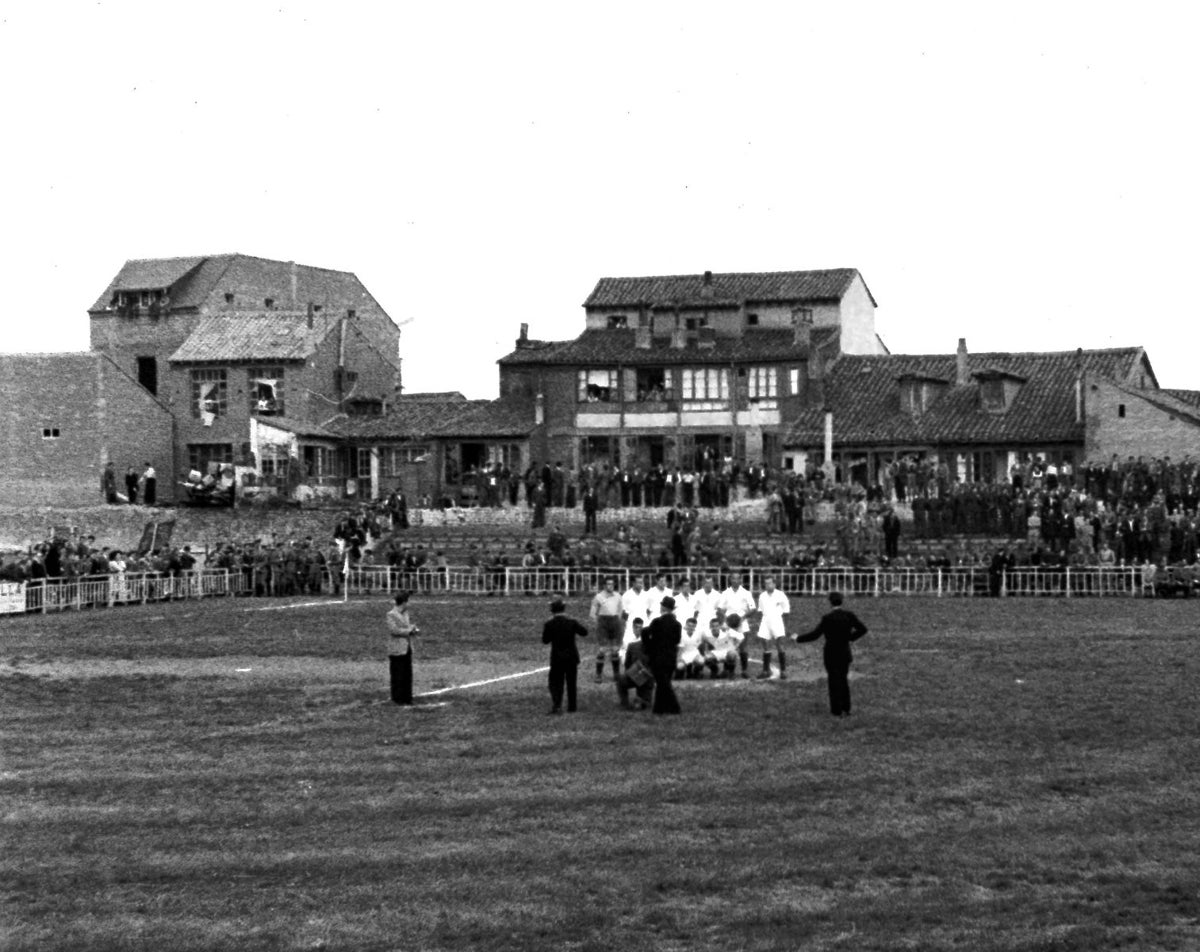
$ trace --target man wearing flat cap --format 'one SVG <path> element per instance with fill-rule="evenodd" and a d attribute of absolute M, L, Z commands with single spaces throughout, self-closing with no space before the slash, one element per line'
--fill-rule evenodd
<path fill-rule="evenodd" d="M 674 615 L 675 599 L 669 595 L 661 599 L 661 614 L 642 630 L 641 639 L 656 684 L 653 708 L 654 714 L 680 714 L 681 710 L 671 682 L 675 672 L 677 653 L 682 635 L 681 625 Z"/>
<path fill-rule="evenodd" d="M 576 636 L 587 637 L 587 629 L 578 621 L 566 616 L 564 601 L 560 598 L 556 598 L 550 603 L 551 619 L 545 623 L 542 636 L 543 644 L 550 645 L 549 689 L 552 701 L 551 714 L 561 714 L 564 685 L 566 690 L 568 712 L 576 712 L 577 684 L 577 672 L 580 656 L 575 640 Z"/>

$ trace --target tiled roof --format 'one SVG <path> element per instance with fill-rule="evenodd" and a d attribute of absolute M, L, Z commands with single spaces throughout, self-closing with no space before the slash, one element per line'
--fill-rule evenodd
<path fill-rule="evenodd" d="M 1200 403 L 1190 397 L 1200 397 L 1195 391 L 1163 390 L 1136 388 L 1118 383 L 1117 388 L 1133 397 L 1143 399 L 1159 409 L 1164 411 L 1195 425 L 1200 425 Z M 1184 394 L 1182 399 L 1178 394 Z"/>
<path fill-rule="evenodd" d="M 691 342 L 686 348 L 672 348 L 668 337 L 655 337 L 649 350 L 635 347 L 636 330 L 630 329 L 588 329 L 573 341 L 545 343 L 541 345 L 519 348 L 499 360 L 501 365 L 567 365 L 592 366 L 686 364 L 700 364 L 799 359 L 808 357 L 809 349 L 794 344 L 794 331 L 789 328 L 750 328 L 739 338 L 716 338 L 713 347 L 700 347 Z M 836 326 L 813 329 L 812 340 L 815 345 L 825 350 L 838 339 L 839 330 Z"/>
<path fill-rule="evenodd" d="M 199 266 L 205 259 L 201 257 L 180 257 L 159 259 L 133 259 L 126 262 L 110 286 L 110 291 L 127 290 L 148 290 L 169 288 L 187 274 Z"/>
<path fill-rule="evenodd" d="M 1200 391 L 1179 389 L 1165 389 L 1160 392 L 1184 403 L 1190 404 L 1194 406 L 1200 407 Z"/>
<path fill-rule="evenodd" d="M 206 304 L 215 309 L 232 310 L 262 307 L 265 297 L 274 297 L 277 307 L 303 311 L 310 301 L 330 313 L 376 303 L 354 273 L 298 264 L 294 265 L 295 301 L 292 297 L 293 263 L 235 253 L 191 258 L 139 259 L 128 261 L 91 308 L 92 313 L 108 309 L 115 291 L 169 287 L 170 309 L 194 309 Z M 236 299 L 232 305 L 226 305 L 225 293 L 235 293 Z"/>
<path fill-rule="evenodd" d="M 398 394 L 390 399 L 394 402 L 428 402 L 432 401 L 465 402 L 467 398 L 459 391 L 444 391 L 442 392 L 418 392 Z"/>
<path fill-rule="evenodd" d="M 265 418 L 259 417 L 259 424 L 293 433 L 301 437 L 314 437 L 334 440 L 338 439 L 338 434 L 319 424 L 287 420 L 277 417 L 271 417 Z"/>
<path fill-rule="evenodd" d="M 670 304 L 701 307 L 714 303 L 737 304 L 744 300 L 748 302 L 787 302 L 840 300 L 858 273 L 856 269 L 832 269 L 826 270 L 753 273 L 713 273 L 710 287 L 706 288 L 703 274 L 636 277 L 602 277 L 584 304 L 585 308 L 604 307 L 635 307 L 642 303 L 663 305 Z"/>
<path fill-rule="evenodd" d="M 498 438 L 527 436 L 534 428 L 532 403 L 505 401 L 451 399 L 405 400 L 391 406 L 385 415 L 341 418 L 329 425 L 345 438 L 361 440 L 407 440 L 464 437 Z"/>
<path fill-rule="evenodd" d="M 826 401 L 833 412 L 834 444 L 911 445 L 1078 442 L 1083 438 L 1083 425 L 1075 421 L 1075 351 L 1036 353 L 983 353 L 968 356 L 968 371 L 999 370 L 1026 378 L 1005 413 L 988 412 L 979 406 L 979 384 L 956 385 L 956 355 L 843 356 L 829 369 L 826 380 Z M 1142 355 L 1140 348 L 1083 351 L 1084 372 L 1120 382 L 1126 381 Z M 907 375 L 944 379 L 951 382 L 927 411 L 915 416 L 901 410 L 897 378 Z M 803 410 L 785 438 L 785 446 L 818 446 L 823 442 L 824 426 L 822 408 L 812 407 Z"/>
<path fill-rule="evenodd" d="M 329 328 L 318 325 L 309 329 L 306 319 L 281 315 L 264 314 L 256 316 L 215 316 L 202 318 L 189 336 L 169 359 L 173 363 L 210 362 L 214 361 L 239 362 L 272 360 L 285 361 L 305 360 Z"/>

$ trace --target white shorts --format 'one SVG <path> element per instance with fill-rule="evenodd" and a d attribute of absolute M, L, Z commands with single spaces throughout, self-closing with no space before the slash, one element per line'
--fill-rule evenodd
<path fill-rule="evenodd" d="M 765 641 L 769 641 L 777 639 L 783 639 L 787 637 L 785 628 L 782 619 L 764 619 L 759 626 L 757 634 L 758 638 Z"/>

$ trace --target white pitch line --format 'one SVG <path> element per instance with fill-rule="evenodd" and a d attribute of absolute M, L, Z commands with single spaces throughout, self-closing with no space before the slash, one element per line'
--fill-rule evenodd
<path fill-rule="evenodd" d="M 302 608 L 338 605 L 339 606 L 345 604 L 339 600 L 328 600 L 326 601 L 286 604 L 284 605 L 256 607 L 243 609 L 242 612 L 252 612 L 275 611 Z"/>
<path fill-rule="evenodd" d="M 415 697 L 429 697 L 444 694 L 454 691 L 484 686 L 513 679 L 521 678 L 549 671 L 549 666 L 532 670 L 450 687 L 419 693 Z"/>

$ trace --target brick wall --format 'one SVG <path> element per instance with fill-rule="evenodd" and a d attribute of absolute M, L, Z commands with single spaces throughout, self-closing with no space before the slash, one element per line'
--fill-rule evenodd
<path fill-rule="evenodd" d="M 179 475 L 175 468 L 173 445 L 174 424 L 172 414 L 135 380 L 128 376 L 117 365 L 98 355 L 100 391 L 103 402 L 102 412 L 98 414 L 104 451 L 115 464 L 119 491 L 124 492 L 123 474 L 132 465 L 141 475 L 148 461 L 157 473 L 157 497 L 160 502 L 174 501 Z"/>
<path fill-rule="evenodd" d="M 1161 408 L 1140 397 L 1099 378 L 1089 378 L 1086 387 L 1086 422 L 1085 457 L 1094 460 L 1109 460 L 1114 453 L 1122 459 L 1131 456 L 1162 457 L 1166 455 L 1178 460 L 1189 453 L 1200 457 L 1200 425 Z"/>

